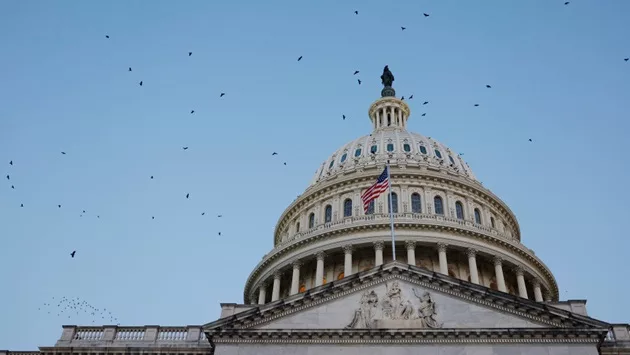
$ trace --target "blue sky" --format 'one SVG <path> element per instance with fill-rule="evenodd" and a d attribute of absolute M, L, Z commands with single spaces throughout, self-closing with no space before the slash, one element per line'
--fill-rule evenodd
<path fill-rule="evenodd" d="M 219 302 L 242 302 L 242 290 L 249 272 L 272 247 L 274 225 L 285 207 L 307 186 L 318 165 L 341 145 L 371 130 L 366 109 L 379 96 L 381 68 L 388 63 L 395 76 L 398 95 L 412 95 L 409 127 L 462 153 L 480 180 L 510 206 L 519 219 L 524 244 L 535 251 L 557 277 L 562 299 L 588 299 L 589 314 L 609 322 L 630 322 L 626 261 L 630 244 L 626 227 L 630 177 L 624 144 L 629 139 L 630 95 L 630 52 L 629 0 L 573 0 L 565 7 L 562 0 L 414 1 L 132 1 L 4 1 L 0 4 L 0 174 L 0 349 L 29 350 L 54 344 L 64 324 L 92 324 L 93 317 L 82 314 L 64 318 L 41 309 L 43 304 L 62 297 L 77 298 L 114 313 L 121 324 L 201 325 L 219 316 Z"/>

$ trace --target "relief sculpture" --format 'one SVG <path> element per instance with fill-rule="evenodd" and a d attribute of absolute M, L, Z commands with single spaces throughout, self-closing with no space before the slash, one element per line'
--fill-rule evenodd
<path fill-rule="evenodd" d="M 381 300 L 375 290 L 367 291 L 363 294 L 359 303 L 359 308 L 355 310 L 353 319 L 345 328 L 366 328 L 370 329 L 381 328 L 441 328 L 442 324 L 437 321 L 436 305 L 432 299 L 430 293 L 425 291 L 420 295 L 416 289 L 412 289 L 414 296 L 418 299 L 413 302 L 405 297 L 402 290 L 399 285 L 398 281 L 394 281 L 390 284 L 385 284 L 386 291 L 384 296 Z"/>

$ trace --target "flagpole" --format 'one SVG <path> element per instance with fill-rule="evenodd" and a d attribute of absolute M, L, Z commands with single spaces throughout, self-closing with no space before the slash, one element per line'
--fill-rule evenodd
<path fill-rule="evenodd" d="M 388 177 L 389 199 L 388 197 L 389 203 L 390 224 L 391 226 L 392 246 L 393 260 L 396 261 L 395 242 L 394 222 L 393 213 L 393 203 L 392 199 L 391 180 L 389 161 L 388 159 L 386 167 Z"/>

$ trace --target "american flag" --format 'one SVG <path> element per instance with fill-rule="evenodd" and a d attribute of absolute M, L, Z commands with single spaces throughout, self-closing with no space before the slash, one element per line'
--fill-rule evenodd
<path fill-rule="evenodd" d="M 377 182 L 365 191 L 361 196 L 362 202 L 363 200 L 364 213 L 367 213 L 370 202 L 375 199 L 387 190 L 389 181 L 388 176 L 388 170 L 386 166 L 384 171 L 378 178 Z"/>

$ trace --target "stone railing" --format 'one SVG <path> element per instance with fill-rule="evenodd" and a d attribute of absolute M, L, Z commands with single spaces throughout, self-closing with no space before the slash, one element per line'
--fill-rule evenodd
<path fill-rule="evenodd" d="M 394 223 L 412 223 L 438 225 L 453 226 L 467 230 L 491 235 L 500 238 L 509 240 L 518 243 L 519 241 L 510 237 L 507 233 L 500 232 L 496 229 L 479 224 L 469 220 L 465 220 L 433 214 L 411 213 L 398 213 L 394 214 Z M 374 214 L 340 218 L 339 220 L 320 224 L 303 232 L 296 233 L 280 243 L 276 245 L 268 255 L 270 255 L 297 241 L 332 230 L 351 227 L 363 226 L 376 223 L 389 223 L 390 219 L 389 214 L 380 214 Z"/>
<path fill-rule="evenodd" d="M 63 326 L 63 330 L 61 338 L 56 343 L 56 347 L 67 346 L 74 347 L 87 346 L 92 347 L 127 346 L 182 346 L 186 347 L 193 346 L 209 346 L 204 334 L 201 326 L 166 327 L 158 326 L 105 326 L 99 327 L 85 326 Z"/>

